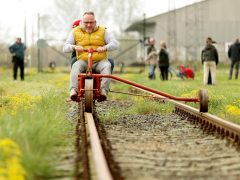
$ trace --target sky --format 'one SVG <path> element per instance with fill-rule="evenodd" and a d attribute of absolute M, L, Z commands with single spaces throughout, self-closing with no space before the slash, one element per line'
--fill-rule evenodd
<path fill-rule="evenodd" d="M 144 3 L 144 7 L 146 16 L 149 17 L 160 14 L 161 13 L 167 12 L 169 9 L 176 8 L 174 9 L 179 8 L 193 3 L 201 1 L 202 0 L 145 0 Z"/>
<path fill-rule="evenodd" d="M 53 0 L 1 0 L 0 13 L 0 41 L 11 42 L 15 41 L 16 37 L 24 37 L 24 24 L 25 19 L 28 27 L 36 28 L 37 25 L 32 23 L 33 22 L 37 22 L 37 13 L 43 13 L 48 10 L 48 12 L 53 3 Z M 198 1 L 200 0 L 174 0 L 160 0 L 143 0 L 144 5 L 142 6 L 147 17 L 151 17 L 168 11 L 169 7 L 169 2 L 171 8 L 173 7 L 178 8 Z M 5 35 L 6 34 L 9 36 L 5 37 Z M 29 25 L 30 21 L 31 23 L 33 24 Z"/>

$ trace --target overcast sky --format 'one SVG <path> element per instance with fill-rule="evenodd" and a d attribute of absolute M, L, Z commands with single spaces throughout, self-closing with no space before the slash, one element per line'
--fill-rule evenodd
<path fill-rule="evenodd" d="M 53 5 L 53 0 L 1 0 L 0 13 L 0 40 L 3 40 L 7 42 L 11 42 L 15 40 L 15 38 L 19 36 L 22 37 L 24 36 L 24 20 L 27 16 L 27 22 L 29 27 L 29 22 L 36 22 L 37 17 L 37 13 L 43 13 L 50 10 L 49 9 Z M 169 11 L 168 10 L 170 1 L 173 8 L 174 0 L 144 0 L 142 6 L 147 17 L 149 17 Z M 179 8 L 192 3 L 200 1 L 198 0 L 175 0 L 175 8 Z M 6 31 L 8 36 L 5 38 Z"/>

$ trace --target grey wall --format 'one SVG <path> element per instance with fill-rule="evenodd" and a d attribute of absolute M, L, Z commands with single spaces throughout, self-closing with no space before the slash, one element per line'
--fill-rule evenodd
<path fill-rule="evenodd" d="M 153 27 L 146 27 L 146 36 L 154 37 L 156 40 L 156 47 L 159 47 L 160 40 L 165 40 L 168 44 L 169 40 L 169 26 L 175 22 L 177 23 L 174 25 L 175 33 L 176 45 L 173 47 L 169 47 L 170 54 L 173 58 L 176 54 L 178 60 L 200 60 L 200 56 L 202 48 L 204 47 L 206 38 L 210 36 L 217 42 L 216 46 L 219 52 L 220 57 L 220 61 L 227 61 L 226 50 L 227 44 L 234 41 L 238 37 L 240 37 L 240 21 L 239 14 L 240 4 L 240 0 L 207 0 L 197 3 L 166 13 L 149 18 L 145 21 L 150 22 L 154 22 L 157 24 Z M 171 13 L 175 13 L 175 17 L 175 21 L 168 21 L 170 20 L 174 20 L 173 18 L 169 19 L 169 17 L 174 17 Z M 195 52 L 191 57 L 190 50 Z"/>

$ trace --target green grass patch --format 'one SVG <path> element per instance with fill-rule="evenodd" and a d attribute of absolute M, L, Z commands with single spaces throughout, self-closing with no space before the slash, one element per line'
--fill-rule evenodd
<path fill-rule="evenodd" d="M 102 112 L 100 116 L 101 122 L 112 122 L 117 121 L 118 117 L 121 117 L 124 113 L 123 114 L 123 109 L 119 108 L 116 108 L 113 107 L 109 108 L 107 112 L 103 113 Z"/>
<path fill-rule="evenodd" d="M 173 106 L 168 103 L 165 103 L 157 101 L 152 101 L 152 100 L 140 97 L 135 97 L 134 100 L 134 105 L 130 107 L 127 111 L 127 114 L 144 114 L 161 113 L 171 113 L 173 109 Z"/>
<path fill-rule="evenodd" d="M 7 153 L 10 148 L 3 148 L 8 145 L 19 150 L 22 153 L 15 153 L 20 160 L 14 160 L 21 163 L 13 167 L 19 170 L 19 174 L 25 174 L 19 169 L 20 164 L 25 171 L 27 179 L 50 179 L 55 172 L 55 168 L 56 148 L 63 145 L 70 146 L 72 145 L 66 135 L 72 127 L 65 117 L 67 110 L 65 101 L 68 97 L 69 87 L 69 74 L 64 74 L 57 70 L 54 72 L 38 73 L 33 69 L 27 69 L 25 81 L 12 81 L 12 69 L 0 69 L 0 152 L 0 171 L 5 173 L 8 171 L 2 171 L 3 157 L 3 152 Z M 182 80 L 174 75 L 172 79 L 164 82 L 160 80 L 158 74 L 156 80 L 149 81 L 148 76 L 148 72 L 147 67 L 143 73 L 115 74 L 117 76 L 160 91 L 179 97 L 197 97 L 197 93 L 199 89 L 207 89 L 209 96 L 209 113 L 236 123 L 240 123 L 240 98 L 239 94 L 240 90 L 240 80 L 227 80 L 229 67 L 218 66 L 217 71 L 217 84 L 214 86 L 204 86 L 202 79 L 203 75 L 201 67 L 195 73 L 195 80 L 190 79 Z M 174 109 L 171 104 L 151 101 L 137 97 L 124 94 L 110 93 L 108 99 L 113 100 L 133 100 L 133 105 L 124 107 L 109 108 L 102 118 L 106 121 L 110 121 L 123 115 L 134 114 L 169 113 Z M 110 90 L 127 92 L 131 91 L 130 85 L 122 83 L 111 83 Z M 197 108 L 198 103 L 186 103 Z M 128 69 L 132 72 L 139 72 L 139 69 Z"/>
<path fill-rule="evenodd" d="M 1 82 L 0 87 L 2 90 L 0 101 L 2 113 L 0 113 L 0 140 L 9 139 L 19 147 L 21 154 L 21 167 L 26 171 L 26 179 L 49 179 L 57 173 L 55 168 L 58 163 L 58 152 L 57 148 L 63 146 L 72 146 L 71 142 L 66 137 L 67 133 L 72 129 L 71 124 L 66 119 L 67 107 L 65 101 L 68 96 L 68 75 L 60 73 L 53 74 L 39 73 L 41 74 L 32 73 L 34 74 L 29 74 L 24 82 L 18 81 L 12 82 L 9 76 L 5 76 L 6 78 Z M 1 172 L 11 174 L 6 168 L 4 169 L 6 161 L 1 162 L 0 158 L 0 170 L 2 166 L 4 171 L 0 171 L 0 178 L 1 176 Z M 16 173 L 20 168 L 15 168 Z"/>
<path fill-rule="evenodd" d="M 199 63 L 193 65 L 197 67 L 195 71 L 195 80 L 187 79 L 183 80 L 179 78 L 174 74 L 172 78 L 168 81 L 161 81 L 159 77 L 159 70 L 156 71 L 156 80 L 148 80 L 148 67 L 146 67 L 144 73 L 116 74 L 116 76 L 120 77 L 157 90 L 174 96 L 181 97 L 197 97 L 199 89 L 204 89 L 208 90 L 209 102 L 209 113 L 213 114 L 221 118 L 238 123 L 240 124 L 240 108 L 236 105 L 240 103 L 234 103 L 236 102 L 240 102 L 240 98 L 239 94 L 240 90 L 240 79 L 237 80 L 233 79 L 228 81 L 229 66 L 221 65 L 217 67 L 217 81 L 216 85 L 212 86 L 207 86 L 203 85 L 203 78 L 202 65 Z M 112 91 L 116 89 L 120 91 L 128 91 L 129 86 L 123 83 L 118 84 L 112 84 L 111 87 Z M 199 107 L 198 103 L 188 103 L 186 104 L 197 108 Z M 131 72 L 137 72 L 136 69 Z"/>

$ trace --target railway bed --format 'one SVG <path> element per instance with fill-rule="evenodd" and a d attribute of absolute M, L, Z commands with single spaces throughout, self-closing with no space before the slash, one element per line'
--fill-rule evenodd
<path fill-rule="evenodd" d="M 215 132 L 203 131 L 200 124 L 189 123 L 188 119 L 180 116 L 174 113 L 169 114 L 158 114 L 138 115 L 124 116 L 110 122 L 102 122 L 106 133 L 106 137 L 111 143 L 112 154 L 115 161 L 120 167 L 122 176 L 126 179 L 240 179 L 240 153 L 234 143 L 230 143 L 231 140 L 222 137 Z M 115 106 L 120 110 L 124 110 L 124 104 L 129 104 L 129 102 L 119 102 L 107 101 L 97 105 L 97 111 L 99 115 L 106 113 L 109 108 Z"/>
<path fill-rule="evenodd" d="M 238 136 L 238 132 L 231 136 L 212 129 L 206 121 L 197 118 L 192 114 L 181 109 L 179 103 L 176 107 L 175 112 L 169 114 L 161 113 L 156 113 L 144 115 L 124 115 L 109 122 L 102 121 L 98 117 L 102 115 L 107 114 L 109 109 L 114 107 L 119 111 L 123 111 L 132 105 L 130 101 L 113 101 L 109 100 L 101 103 L 95 102 L 95 110 L 96 114 L 93 114 L 106 157 L 110 169 L 114 179 L 231 179 L 235 180 L 240 178 L 240 156 L 238 138 L 233 138 Z M 83 137 L 78 137 L 75 142 L 80 145 L 76 148 L 78 162 L 76 163 L 75 170 L 76 179 L 92 179 L 96 179 L 95 175 L 91 174 L 91 169 L 92 165 L 86 166 L 86 158 L 83 153 L 89 148 L 89 143 L 84 142 Z M 79 135 L 82 134 L 82 126 L 78 115 L 83 116 L 82 107 L 77 106 L 82 103 L 73 103 L 72 113 L 74 114 L 72 122 L 78 122 L 77 129 Z"/>

